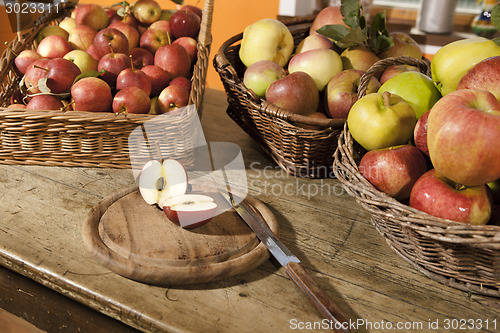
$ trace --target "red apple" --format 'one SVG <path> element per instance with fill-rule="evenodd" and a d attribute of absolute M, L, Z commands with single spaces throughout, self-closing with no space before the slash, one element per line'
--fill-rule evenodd
<path fill-rule="evenodd" d="M 107 27 L 109 22 L 109 18 L 105 10 L 100 5 L 94 4 L 84 4 L 76 7 L 74 11 L 75 20 L 77 25 L 86 25 L 98 31 Z"/>
<path fill-rule="evenodd" d="M 128 54 L 129 48 L 129 43 L 127 38 L 122 32 L 117 29 L 109 27 L 99 31 L 96 35 L 94 39 L 94 44 L 96 48 L 102 56 L 108 53 L 121 53 Z"/>
<path fill-rule="evenodd" d="M 148 29 L 141 35 L 139 43 L 140 47 L 145 49 L 154 55 L 159 48 L 163 46 L 168 45 L 171 43 L 170 37 L 168 32 L 163 30 L 157 29 Z"/>
<path fill-rule="evenodd" d="M 7 109 L 26 109 L 26 105 L 24 104 L 20 104 L 16 103 L 14 104 L 9 104 L 11 105 L 7 106 Z"/>
<path fill-rule="evenodd" d="M 102 56 L 96 47 L 93 44 L 89 46 L 86 51 L 89 55 L 91 55 L 93 59 L 97 62 L 99 62 L 102 57 Z"/>
<path fill-rule="evenodd" d="M 85 25 L 76 25 L 73 29 L 69 35 L 68 40 L 70 44 L 74 49 L 87 50 L 90 46 L 94 44 L 94 40 L 97 33 L 97 30 Z"/>
<path fill-rule="evenodd" d="M 46 64 L 51 60 L 48 58 L 42 58 L 37 60 L 36 60 L 29 65 L 26 71 L 24 83 L 30 94 L 39 93 L 41 92 L 38 87 L 40 78 L 41 79 L 47 78 L 48 69 L 47 71 Z"/>
<path fill-rule="evenodd" d="M 426 112 L 418 119 L 414 129 L 414 139 L 415 145 L 424 155 L 429 156 L 429 153 L 427 143 L 427 130 L 428 118 L 430 111 L 430 110 Z"/>
<path fill-rule="evenodd" d="M 162 30 L 166 32 L 170 33 L 170 25 L 169 21 L 165 20 L 159 20 L 154 22 L 146 29 L 153 29 Z"/>
<path fill-rule="evenodd" d="M 316 30 L 326 25 L 341 25 L 348 27 L 343 20 L 343 16 L 340 9 L 340 5 L 338 6 L 331 6 L 323 8 L 318 14 L 311 25 L 310 30 L 310 35 L 317 34 Z"/>
<path fill-rule="evenodd" d="M 187 90 L 189 92 L 191 91 L 191 87 L 192 85 L 191 80 L 185 77 L 176 77 L 170 81 L 169 85 L 177 85 L 181 86 Z"/>
<path fill-rule="evenodd" d="M 492 204 L 491 197 L 486 184 L 472 187 L 467 187 L 456 183 L 442 176 L 434 169 L 427 172 L 419 178 L 413 187 L 410 197 L 410 206 L 421 211 L 434 216 L 459 222 L 477 225 L 486 224 L 490 218 L 492 209 Z"/>
<path fill-rule="evenodd" d="M 115 88 L 118 74 L 125 69 L 131 67 L 131 63 L 130 59 L 126 54 L 122 53 L 108 53 L 102 57 L 99 61 L 97 70 L 99 71 L 105 70 L 106 71 L 99 76 L 111 87 Z"/>
<path fill-rule="evenodd" d="M 67 53 L 72 50 L 72 48 L 68 41 L 64 38 L 60 36 L 56 35 L 49 35 L 42 40 L 39 44 L 37 48 L 37 52 L 43 57 L 50 58 L 61 58 Z"/>
<path fill-rule="evenodd" d="M 149 96 L 151 92 L 151 83 L 146 73 L 138 69 L 132 68 L 126 68 L 120 72 L 116 79 L 116 88 L 118 91 L 123 89 L 127 87 L 137 87 L 141 89 Z"/>
<path fill-rule="evenodd" d="M 307 51 L 314 49 L 322 48 L 331 49 L 333 48 L 333 43 L 331 40 L 324 36 L 319 34 L 312 34 L 303 39 L 297 46 L 295 52 L 295 53 L 299 53 Z"/>
<path fill-rule="evenodd" d="M 141 69 L 147 76 L 151 84 L 151 91 L 150 96 L 158 96 L 164 88 L 168 86 L 170 79 L 168 73 L 159 67 L 154 65 L 150 65 L 142 68 Z"/>
<path fill-rule="evenodd" d="M 188 53 L 190 57 L 191 61 L 191 65 L 194 65 L 196 61 L 198 49 L 197 48 L 197 40 L 191 37 L 185 37 L 180 37 L 174 40 L 173 42 L 174 44 L 178 44 L 184 47 Z"/>
<path fill-rule="evenodd" d="M 74 81 L 77 76 L 81 74 L 79 67 L 69 60 L 62 58 L 56 58 L 51 60 L 46 64 L 46 68 L 48 69 L 46 86 L 50 89 L 52 93 L 59 94 L 69 92 Z"/>
<path fill-rule="evenodd" d="M 271 83 L 268 88 L 265 95 L 266 99 L 269 103 L 273 104 L 290 112 L 306 115 L 316 112 L 319 104 L 319 94 L 317 86 L 312 77 L 304 72 L 297 71 L 288 75 Z"/>
<path fill-rule="evenodd" d="M 200 17 L 201 20 L 202 16 L 202 9 L 196 6 L 192 5 L 183 5 L 180 10 L 185 10 L 193 13 Z"/>
<path fill-rule="evenodd" d="M 21 74 L 20 76 L 24 75 L 25 74 L 27 69 L 34 61 L 42 58 L 42 56 L 34 50 L 27 49 L 20 52 L 16 58 L 14 60 L 15 68 L 17 72 Z"/>
<path fill-rule="evenodd" d="M 126 13 L 122 16 L 117 13 L 114 13 L 110 18 L 110 25 L 116 22 L 120 22 L 131 26 L 135 28 L 136 30 L 138 27 L 138 22 L 135 18 L 131 13 Z"/>
<path fill-rule="evenodd" d="M 135 68 L 140 69 L 146 66 L 153 65 L 154 63 L 154 58 L 153 54 L 145 49 L 141 48 L 135 48 L 131 50 L 129 54 L 132 59 L 133 65 Z"/>
<path fill-rule="evenodd" d="M 133 86 L 129 86 L 117 92 L 113 100 L 112 105 L 113 113 L 145 114 L 148 113 L 151 107 L 151 102 L 149 96 L 142 89 Z"/>
<path fill-rule="evenodd" d="M 359 171 L 375 188 L 398 200 L 405 200 L 409 198 L 412 188 L 415 183 L 427 170 L 427 161 L 418 148 L 410 145 L 402 145 L 382 149 L 372 150 L 366 153 L 362 158 L 359 165 Z"/>
<path fill-rule="evenodd" d="M 115 22 L 111 24 L 110 23 L 109 28 L 113 28 L 118 30 L 122 32 L 124 34 L 128 41 L 129 45 L 129 50 L 138 47 L 140 38 L 139 33 L 136 28 L 130 25 L 126 24 L 122 22 Z"/>
<path fill-rule="evenodd" d="M 166 113 L 174 110 L 179 108 L 187 106 L 189 99 L 189 93 L 186 89 L 181 86 L 177 85 L 170 85 L 163 89 L 158 98 L 158 106 L 161 113 Z"/>
<path fill-rule="evenodd" d="M 10 100 L 10 104 L 25 104 L 29 101 L 27 101 L 28 97 L 23 94 L 20 89 L 18 89 L 11 95 Z"/>
<path fill-rule="evenodd" d="M 162 10 L 160 6 L 156 1 L 152 0 L 139 0 L 132 6 L 132 12 L 137 21 L 145 25 L 149 25 L 154 22 L 158 20 L 161 16 Z"/>
<path fill-rule="evenodd" d="M 335 75 L 329 82 L 326 89 L 325 98 L 325 104 L 327 111 L 331 118 L 336 119 L 343 119 L 347 118 L 349 111 L 354 103 L 358 100 L 358 90 L 361 78 L 364 73 L 363 71 L 354 69 L 346 69 Z M 380 87 L 380 84 L 376 78 L 372 76 L 367 87 L 366 93 L 376 93 Z"/>
<path fill-rule="evenodd" d="M 46 94 L 41 94 L 43 95 L 39 95 L 33 96 L 29 103 L 26 105 L 26 109 L 33 110 L 60 110 L 64 106 L 60 99 L 57 97 L 52 95 Z"/>
<path fill-rule="evenodd" d="M 159 203 L 169 220 L 179 225 L 184 228 L 194 228 L 199 227 L 207 223 L 216 215 L 217 205 L 211 197 L 205 195 L 195 194 L 186 194 L 184 195 L 172 197 Z"/>
<path fill-rule="evenodd" d="M 190 57 L 187 51 L 181 45 L 177 44 L 171 44 L 160 47 L 155 54 L 154 59 L 154 64 L 168 72 L 171 79 L 181 76 L 190 77 L 191 62 Z"/>
<path fill-rule="evenodd" d="M 183 37 L 184 36 L 191 37 L 197 39 L 198 35 L 200 29 L 201 21 L 200 17 L 192 12 L 185 10 L 179 10 L 173 13 L 169 21 L 170 23 L 170 30 L 172 34 L 175 38 Z"/>
<path fill-rule="evenodd" d="M 405 33 L 401 32 L 394 31 L 390 32 L 390 36 L 395 44 L 377 54 L 379 58 L 384 58 L 404 56 L 412 57 L 418 59 L 422 59 L 422 52 L 418 44 L 412 37 Z"/>
<path fill-rule="evenodd" d="M 488 183 L 500 178 L 500 103 L 491 92 L 481 90 L 460 89 L 452 92 L 442 97 L 431 109 L 428 120 L 428 126 L 427 141 L 431 162 L 439 174 L 455 182 L 468 186 L 475 186 Z"/>
<path fill-rule="evenodd" d="M 480 62 L 467 71 L 467 72 L 460 80 L 456 89 L 480 89 L 489 91 L 500 101 L 500 56 L 495 56 L 486 59 Z"/>
<path fill-rule="evenodd" d="M 74 110 L 79 111 L 102 112 L 107 112 L 111 111 L 113 97 L 109 85 L 102 79 L 94 77 L 87 77 L 79 80 L 74 84 L 71 90 L 71 95 L 74 102 Z"/>

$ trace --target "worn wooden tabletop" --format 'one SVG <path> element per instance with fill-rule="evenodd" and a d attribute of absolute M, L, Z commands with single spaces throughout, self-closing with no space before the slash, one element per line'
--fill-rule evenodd
<path fill-rule="evenodd" d="M 130 170 L 4 165 L 0 169 L 0 264 L 5 267 L 0 270 L 0 306 L 45 330 L 80 331 L 125 331 L 127 327 L 143 331 L 189 332 L 261 332 L 324 331 L 328 326 L 273 258 L 256 269 L 218 282 L 186 286 L 158 287 L 133 281 L 116 274 L 101 265 L 85 250 L 82 240 L 82 225 L 88 211 L 105 197 L 132 184 L 134 179 Z M 278 218 L 281 239 L 302 262 L 308 272 L 351 319 L 354 332 L 460 332 L 460 320 L 469 320 L 465 331 L 495 332 L 500 329 L 500 304 L 498 299 L 473 295 L 441 285 L 416 271 L 412 265 L 393 252 L 371 224 L 369 216 L 342 188 L 339 182 L 333 179 L 313 180 L 295 178 L 287 175 L 265 156 L 255 142 L 224 114 L 227 103 L 223 92 L 207 89 L 205 97 L 202 125 L 208 142 L 224 141 L 238 144 L 242 151 L 247 170 L 249 193 L 266 204 Z M 43 307 L 56 298 L 82 304 L 92 312 L 77 312 L 69 305 L 61 307 Z M 25 276 L 48 288 L 49 292 L 38 291 L 20 282 Z M 56 324 L 40 320 L 29 308 L 40 307 Z M 115 325 L 95 324 L 98 316 L 115 320 Z M 470 320 L 475 320 L 474 327 L 482 326 L 481 330 L 471 329 Z M 23 299 L 24 310 L 16 298 Z M 50 317 L 51 312 L 64 313 Z"/>

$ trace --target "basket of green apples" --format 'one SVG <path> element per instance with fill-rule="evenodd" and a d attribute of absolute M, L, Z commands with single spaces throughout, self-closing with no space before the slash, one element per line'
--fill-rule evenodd
<path fill-rule="evenodd" d="M 440 48 L 427 64 L 403 57 L 382 60 L 371 67 L 362 78 L 358 101 L 351 108 L 334 156 L 334 172 L 345 188 L 371 215 L 374 226 L 396 252 L 413 264 L 415 268 L 429 277 L 446 285 L 469 292 L 500 297 L 500 176 L 500 44 L 498 40 L 475 37 L 452 42 Z M 405 70 L 389 78 L 376 93 L 366 93 L 365 88 L 369 79 L 381 71 L 388 71 L 395 66 L 411 65 L 416 71 Z"/>

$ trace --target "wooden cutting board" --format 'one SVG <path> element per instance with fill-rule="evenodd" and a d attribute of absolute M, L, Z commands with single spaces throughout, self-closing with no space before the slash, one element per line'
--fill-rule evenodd
<path fill-rule="evenodd" d="M 86 248 L 102 265 L 123 276 L 141 282 L 160 285 L 178 285 L 210 282 L 230 277 L 255 268 L 269 258 L 269 253 L 264 245 L 234 210 L 228 210 L 214 217 L 209 223 L 194 229 L 184 229 L 170 221 L 157 205 L 148 205 L 142 198 L 137 187 L 133 186 L 116 193 L 101 201 L 89 211 L 83 229 L 83 240 Z M 276 235 L 278 232 L 278 222 L 267 206 L 251 196 L 247 196 L 245 200 L 263 219 Z M 224 199 L 217 193 L 205 193 L 213 197 L 219 207 L 225 207 Z"/>

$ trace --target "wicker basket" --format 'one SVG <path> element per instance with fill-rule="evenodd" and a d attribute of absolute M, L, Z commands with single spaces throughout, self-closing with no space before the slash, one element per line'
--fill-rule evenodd
<path fill-rule="evenodd" d="M 420 272 L 441 283 L 464 291 L 486 295 L 500 297 L 500 227 L 492 225 L 482 226 L 474 226 L 434 217 L 414 209 L 390 197 L 374 188 L 360 173 L 357 166 L 360 158 L 358 144 L 353 140 L 346 123 L 344 130 L 339 138 L 338 147 L 334 155 L 334 173 L 348 193 L 354 197 L 371 215 L 371 220 L 378 231 L 395 251 L 415 266 Z M 408 64 L 418 66 L 423 73 L 429 74 L 428 61 L 402 57 L 382 60 L 375 64 L 362 78 L 360 96 L 363 96 L 369 78 L 375 73 L 393 64 Z"/>
<path fill-rule="evenodd" d="M 245 87 L 242 81 L 243 75 L 246 68 L 239 58 L 240 41 L 243 34 L 241 33 L 223 43 L 214 58 L 214 67 L 219 74 L 227 95 L 228 103 L 227 114 L 269 154 L 279 166 L 287 172 L 292 175 L 308 178 L 320 178 L 332 176 L 331 168 L 333 161 L 333 155 L 344 120 L 322 119 L 316 119 L 291 113 L 267 102 Z M 296 45 L 309 34 L 310 24 L 289 25 Z M 320 130 L 310 130 L 294 125 L 298 123 L 320 126 Z M 301 19 L 300 23 L 304 23 Z"/>
<path fill-rule="evenodd" d="M 130 168 L 128 136 L 135 128 L 157 116 L 151 115 L 132 115 L 75 111 L 59 111 L 7 109 L 10 97 L 18 90 L 20 79 L 13 69 L 14 55 L 25 49 L 34 49 L 36 45 L 36 35 L 45 26 L 58 23 L 76 7 L 77 1 L 60 3 L 58 11 L 47 12 L 36 21 L 32 30 L 20 34 L 9 43 L 1 58 L 0 71 L 0 164 L 26 164 L 56 166 L 72 166 L 95 167 Z M 203 15 L 198 41 L 198 52 L 197 61 L 194 67 L 189 102 L 195 105 L 200 117 L 211 42 L 211 26 L 214 0 L 205 0 Z M 172 123 L 170 128 L 165 130 L 182 138 L 189 138 L 192 134 L 177 123 Z M 183 161 L 189 165 L 194 157 L 190 147 L 186 147 L 189 156 L 183 156 Z M 173 150 L 179 152 L 181 142 L 175 139 Z M 190 120 L 179 118 L 179 123 Z M 190 145 L 192 140 L 186 140 L 186 145 Z"/>

